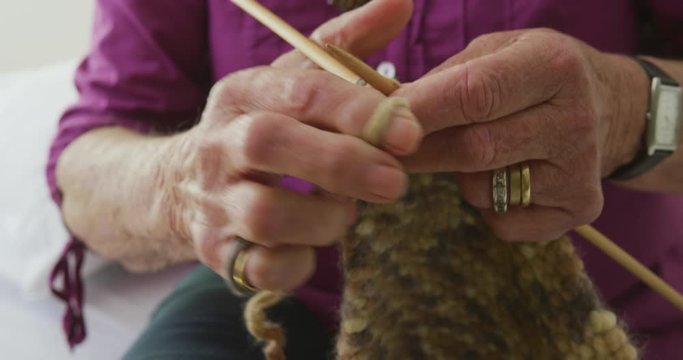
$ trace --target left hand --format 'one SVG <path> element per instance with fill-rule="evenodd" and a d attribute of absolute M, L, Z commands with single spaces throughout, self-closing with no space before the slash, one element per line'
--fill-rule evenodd
<path fill-rule="evenodd" d="M 634 155 L 638 147 L 644 124 L 648 85 L 646 76 L 634 61 L 625 57 L 601 53 L 578 40 L 552 30 L 540 29 L 495 33 L 475 39 L 464 51 L 451 58 L 418 81 L 406 84 L 393 95 L 407 98 L 426 133 L 423 144 L 416 154 L 403 160 L 408 171 L 444 171 L 455 172 L 464 199 L 482 210 L 485 219 L 499 238 L 507 240 L 552 240 L 576 226 L 592 222 L 600 214 L 603 204 L 601 178 Z M 513 206 L 504 215 L 492 212 L 491 180 L 492 170 L 523 162 L 530 164 L 532 203 L 528 208 Z"/>

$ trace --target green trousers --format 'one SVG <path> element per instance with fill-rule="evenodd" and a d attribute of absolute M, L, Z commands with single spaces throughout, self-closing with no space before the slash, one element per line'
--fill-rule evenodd
<path fill-rule="evenodd" d="M 233 295 L 228 291 L 222 279 L 204 266 L 200 266 L 183 279 L 175 291 L 162 302 L 154 313 L 147 328 L 125 356 L 125 360 L 162 359 L 213 359 L 242 360 L 263 359 L 260 347 L 248 334 L 242 319 L 244 300 Z M 287 343 L 286 349 L 287 359 L 331 359 L 333 338 L 330 333 L 304 305 L 294 299 L 288 299 L 272 309 L 269 314 L 271 319 L 284 325 L 286 333 Z"/>

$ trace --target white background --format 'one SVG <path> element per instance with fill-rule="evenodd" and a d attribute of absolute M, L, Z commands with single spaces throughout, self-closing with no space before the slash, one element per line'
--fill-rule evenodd
<path fill-rule="evenodd" d="M 0 256 L 0 359 L 17 360 L 119 360 L 147 323 L 152 310 L 189 268 L 182 267 L 155 274 L 132 275 L 113 265 L 104 268 L 86 278 L 86 317 L 89 334 L 86 342 L 70 353 L 60 326 L 64 306 L 47 292 L 47 274 L 68 238 L 56 208 L 49 198 L 44 179 L 44 169 L 48 146 L 57 125 L 57 120 L 64 108 L 75 100 L 76 94 L 73 85 L 73 69 L 88 47 L 95 0 L 0 0 L 0 166 Z M 89 255 L 86 264 L 93 264 L 94 258 Z"/>
<path fill-rule="evenodd" d="M 38 67 L 77 57 L 85 53 L 88 46 L 93 10 L 94 0 L 0 0 L 0 72 Z"/>

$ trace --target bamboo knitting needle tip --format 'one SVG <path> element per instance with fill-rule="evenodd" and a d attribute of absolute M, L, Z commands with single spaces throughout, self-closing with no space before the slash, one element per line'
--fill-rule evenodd
<path fill-rule="evenodd" d="M 590 225 L 576 227 L 575 231 L 617 262 L 679 309 L 683 312 L 683 295 L 646 267 L 597 230 Z"/>
<path fill-rule="evenodd" d="M 352 71 L 358 75 L 374 88 L 388 96 L 399 88 L 400 88 L 400 83 L 393 79 L 390 79 L 380 74 L 374 69 L 361 60 L 350 53 L 332 44 L 326 44 L 325 46 L 329 53 Z"/>

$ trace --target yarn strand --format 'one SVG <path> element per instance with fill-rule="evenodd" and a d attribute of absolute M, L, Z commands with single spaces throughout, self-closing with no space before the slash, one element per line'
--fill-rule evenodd
<path fill-rule="evenodd" d="M 266 360 L 285 360 L 285 355 L 284 351 L 285 343 L 285 335 L 284 330 L 281 325 L 271 322 L 267 316 L 266 311 L 273 306 L 281 301 L 285 295 L 279 292 L 265 291 L 260 291 L 248 300 L 244 312 L 245 323 L 248 330 L 256 340 L 264 343 L 263 352 Z"/>

